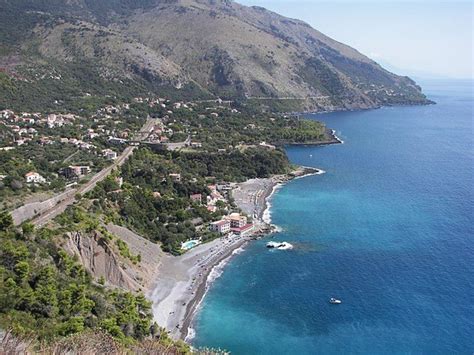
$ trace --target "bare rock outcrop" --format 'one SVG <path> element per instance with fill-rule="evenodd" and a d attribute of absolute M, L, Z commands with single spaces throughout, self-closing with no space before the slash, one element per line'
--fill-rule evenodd
<path fill-rule="evenodd" d="M 78 257 L 81 263 L 91 274 L 97 280 L 103 280 L 107 286 L 115 287 L 125 289 L 132 291 L 137 291 L 143 289 L 144 285 L 143 273 L 139 264 L 135 265 L 129 260 L 123 257 L 116 251 L 112 241 L 109 240 L 96 231 L 91 233 L 79 232 L 71 232 L 67 234 L 67 239 L 62 247 L 69 253 Z"/>

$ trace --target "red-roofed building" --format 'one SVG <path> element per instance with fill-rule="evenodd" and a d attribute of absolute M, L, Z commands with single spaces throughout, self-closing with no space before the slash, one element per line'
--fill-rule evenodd
<path fill-rule="evenodd" d="M 193 194 L 189 196 L 192 201 L 200 204 L 202 201 L 202 195 L 200 194 Z"/>
<path fill-rule="evenodd" d="M 207 208 L 208 211 L 212 213 L 216 212 L 217 211 L 217 207 L 213 205 L 208 205 Z"/>
<path fill-rule="evenodd" d="M 246 236 L 253 232 L 254 228 L 254 225 L 252 224 L 248 224 L 244 226 L 237 228 L 231 228 L 230 230 L 235 234 L 239 236 Z"/>

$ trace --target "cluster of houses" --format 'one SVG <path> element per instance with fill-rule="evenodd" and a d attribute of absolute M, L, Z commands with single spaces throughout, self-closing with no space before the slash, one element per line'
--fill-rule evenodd
<path fill-rule="evenodd" d="M 73 125 L 79 117 L 73 114 L 49 114 L 45 115 L 40 113 L 28 113 L 30 112 L 16 113 L 11 110 L 2 110 L 0 113 L 0 124 L 3 124 L 10 132 L 11 142 L 18 146 L 22 145 L 33 140 L 38 142 L 43 145 L 48 144 L 52 144 L 58 141 L 62 143 L 66 143 L 75 145 L 81 149 L 85 149 L 89 150 L 96 147 L 92 144 L 79 139 L 66 137 L 51 137 L 40 134 L 39 130 L 46 128 L 51 129 L 61 127 L 68 125 Z M 105 129 L 105 125 L 97 127 L 96 131 L 93 129 L 88 129 L 84 134 L 84 138 L 92 139 L 105 134 L 110 134 L 110 131 Z"/>
<path fill-rule="evenodd" d="M 254 231 L 254 226 L 252 223 L 248 223 L 247 217 L 238 213 L 232 213 L 225 216 L 220 220 L 210 224 L 209 229 L 214 232 L 224 235 L 231 233 L 238 236 L 246 236 L 250 234 Z M 217 208 L 218 201 L 227 202 L 226 198 L 222 195 L 233 187 L 227 184 L 222 184 L 220 185 L 208 185 L 208 187 L 211 192 L 206 199 L 206 207 L 211 212 L 217 211 L 218 207 Z M 204 202 L 201 194 L 191 194 L 190 199 L 195 203 L 201 204 Z"/>
<path fill-rule="evenodd" d="M 209 226 L 210 230 L 218 233 L 224 235 L 230 233 L 240 236 L 246 236 L 250 234 L 254 231 L 254 225 L 248 222 L 247 217 L 238 213 L 232 213 L 231 215 L 225 216 L 219 221 L 214 222 Z"/>
<path fill-rule="evenodd" d="M 62 169 L 61 169 L 59 173 L 68 179 L 80 178 L 90 173 L 92 169 L 88 166 L 71 165 Z M 31 172 L 26 173 L 24 177 L 26 181 L 26 183 L 31 184 L 43 184 L 48 183 L 46 178 L 37 172 L 33 171 L 29 171 Z"/>
<path fill-rule="evenodd" d="M 59 139 L 60 142 L 66 144 L 70 144 L 74 145 L 79 148 L 85 150 L 89 150 L 94 149 L 97 147 L 96 146 L 92 144 L 79 139 L 73 138 L 66 138 L 64 137 Z"/>
<path fill-rule="evenodd" d="M 149 107 L 153 107 L 158 106 L 164 109 L 170 108 L 179 109 L 187 109 L 191 111 L 192 111 L 192 107 L 196 104 L 189 102 L 176 102 L 172 103 L 171 100 L 159 97 L 158 98 L 142 97 L 137 97 L 132 100 L 136 103 L 144 103 L 148 104 Z M 172 111 L 167 112 L 172 114 Z"/>
<path fill-rule="evenodd" d="M 77 118 L 78 117 L 72 114 L 52 114 L 44 115 L 40 113 L 35 113 L 23 112 L 18 114 L 11 110 L 7 110 L 0 111 L 0 119 L 7 122 L 19 124 L 37 125 L 41 125 L 46 126 L 49 128 L 60 127 L 66 125 L 72 125 Z"/>
<path fill-rule="evenodd" d="M 210 195 L 208 197 L 207 195 L 206 206 L 209 212 L 216 212 L 218 208 L 217 205 L 219 201 L 224 202 L 226 202 L 226 200 L 222 194 L 219 190 L 224 191 L 225 189 L 224 185 L 208 185 L 208 187 L 210 191 Z"/>
<path fill-rule="evenodd" d="M 155 125 L 151 128 L 150 133 L 148 137 L 148 140 L 152 142 L 167 143 L 169 142 L 169 136 L 173 135 L 174 131 L 170 128 L 166 127 L 161 123 L 156 125 Z"/>

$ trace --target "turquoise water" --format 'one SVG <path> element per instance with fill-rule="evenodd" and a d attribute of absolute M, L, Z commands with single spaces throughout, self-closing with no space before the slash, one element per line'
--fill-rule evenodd
<path fill-rule="evenodd" d="M 199 244 L 199 240 L 191 240 L 183 243 L 182 244 L 181 248 L 185 250 L 188 250 L 193 248 L 197 245 Z"/>
<path fill-rule="evenodd" d="M 272 201 L 272 220 L 284 230 L 273 239 L 292 243 L 296 248 L 286 251 L 266 250 L 264 240 L 253 243 L 242 253 L 233 258 L 223 274 L 212 286 L 197 317 L 194 345 L 226 348 L 234 354 L 292 354 L 387 353 L 472 354 L 474 350 L 474 211 L 472 82 L 424 83 L 425 91 L 438 105 L 411 107 L 395 107 L 369 111 L 330 114 L 314 116 L 335 129 L 346 144 L 326 147 L 288 147 L 288 154 L 294 163 L 323 168 L 326 174 L 293 181 L 278 191 Z M 344 302 L 340 305 L 329 305 L 329 297 L 338 297 Z"/>

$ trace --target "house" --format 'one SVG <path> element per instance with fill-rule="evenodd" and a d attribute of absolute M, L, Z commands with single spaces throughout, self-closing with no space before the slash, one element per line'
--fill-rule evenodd
<path fill-rule="evenodd" d="M 181 182 L 181 174 L 177 173 L 170 173 L 169 175 L 175 183 L 176 182 Z"/>
<path fill-rule="evenodd" d="M 113 160 L 117 159 L 117 153 L 114 151 L 110 149 L 104 149 L 103 151 L 102 149 L 102 154 L 105 158 L 109 160 Z"/>
<path fill-rule="evenodd" d="M 41 145 L 52 144 L 55 142 L 53 141 L 52 141 L 50 137 L 43 136 L 39 138 L 39 141 Z"/>
<path fill-rule="evenodd" d="M 215 222 L 211 223 L 209 229 L 212 231 L 217 232 L 221 234 L 225 234 L 229 232 L 230 232 L 231 228 L 230 221 L 226 220 L 222 220 Z"/>
<path fill-rule="evenodd" d="M 217 207 L 214 205 L 208 205 L 207 208 L 208 211 L 212 213 L 213 213 L 217 211 Z"/>
<path fill-rule="evenodd" d="M 76 178 L 81 177 L 90 173 L 92 169 L 88 166 L 68 166 L 70 167 L 63 168 L 60 173 L 66 177 L 67 178 Z"/>
<path fill-rule="evenodd" d="M 46 181 L 46 179 L 38 173 L 36 172 L 27 172 L 29 173 L 25 174 L 25 178 L 27 183 L 45 183 Z"/>
<path fill-rule="evenodd" d="M 202 143 L 198 142 L 191 142 L 191 147 L 194 148 L 202 148 Z"/>
<path fill-rule="evenodd" d="M 123 130 L 123 131 L 119 133 L 119 137 L 122 138 L 126 139 L 127 138 L 129 137 L 130 133 L 131 132 L 127 129 Z"/>
<path fill-rule="evenodd" d="M 191 196 L 190 194 L 190 199 L 194 202 L 201 204 L 202 200 L 202 195 L 200 194 L 192 194 Z"/>
<path fill-rule="evenodd" d="M 260 147 L 267 148 L 271 150 L 275 150 L 276 148 L 276 146 L 269 144 L 265 142 L 261 142 L 259 145 Z"/>
<path fill-rule="evenodd" d="M 60 127 L 62 127 L 65 123 L 65 121 L 63 117 L 58 116 L 55 114 L 49 114 L 47 117 L 47 124 L 49 128 Z"/>
<path fill-rule="evenodd" d="M 247 225 L 247 217 L 245 216 L 243 216 L 238 213 L 232 213 L 226 218 L 230 221 L 231 227 L 232 228 L 241 228 Z"/>
<path fill-rule="evenodd" d="M 223 192 L 227 192 L 232 190 L 233 189 L 231 185 L 227 183 L 221 183 L 223 184 L 218 184 L 216 185 L 217 191 Z"/>

